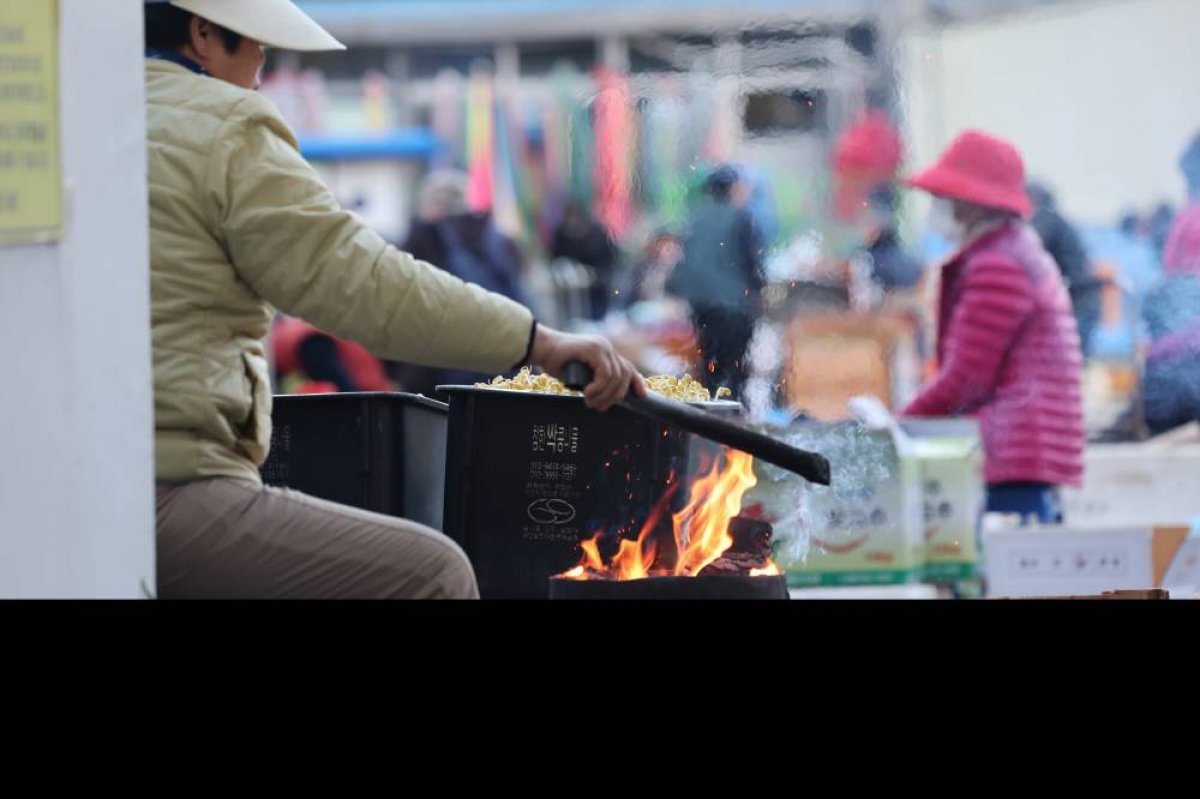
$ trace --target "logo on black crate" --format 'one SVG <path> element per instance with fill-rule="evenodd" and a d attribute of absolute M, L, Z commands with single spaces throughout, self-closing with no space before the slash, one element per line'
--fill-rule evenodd
<path fill-rule="evenodd" d="M 527 514 L 532 521 L 541 524 L 561 525 L 572 521 L 576 515 L 576 508 L 569 503 L 561 499 L 539 499 L 528 505 Z"/>

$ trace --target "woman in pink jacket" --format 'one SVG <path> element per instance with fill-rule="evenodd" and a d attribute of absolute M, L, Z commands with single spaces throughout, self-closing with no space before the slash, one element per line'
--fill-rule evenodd
<path fill-rule="evenodd" d="M 1081 484 L 1085 440 L 1081 391 L 1082 361 L 1080 342 L 1069 298 L 1056 265 L 1026 221 L 1032 210 L 1025 188 L 1025 169 L 1020 155 L 1011 144 L 982 132 L 970 131 L 961 135 L 932 167 L 908 182 L 935 196 L 934 222 L 960 247 L 942 267 L 937 352 L 940 371 L 906 410 L 905 415 L 937 417 L 967 415 L 979 418 L 985 448 L 989 511 L 1020 514 L 1046 523 L 1060 521 L 1058 486 Z"/>

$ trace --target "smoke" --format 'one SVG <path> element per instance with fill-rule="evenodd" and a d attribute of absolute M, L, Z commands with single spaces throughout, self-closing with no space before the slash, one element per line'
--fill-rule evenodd
<path fill-rule="evenodd" d="M 812 484 L 789 472 L 761 461 L 755 464 L 760 483 L 748 494 L 746 505 L 759 504 L 774 528 L 776 560 L 784 567 L 806 561 L 813 538 L 834 543 L 865 528 L 890 521 L 879 516 L 878 488 L 899 480 L 896 452 L 889 436 L 853 422 L 830 425 L 799 422 L 785 429 L 769 429 L 765 431 L 794 446 L 823 454 L 832 464 L 832 481 L 829 487 Z"/>

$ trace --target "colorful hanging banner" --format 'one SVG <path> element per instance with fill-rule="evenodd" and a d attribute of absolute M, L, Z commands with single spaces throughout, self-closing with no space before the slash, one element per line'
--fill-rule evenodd
<path fill-rule="evenodd" d="M 632 221 L 631 189 L 635 142 L 631 106 L 631 98 L 627 80 L 624 76 L 604 68 L 597 70 L 596 80 L 599 91 L 595 101 L 596 181 L 596 216 L 605 226 L 614 239 L 620 239 L 626 234 Z"/>
<path fill-rule="evenodd" d="M 469 176 L 468 203 L 471 210 L 476 212 L 491 211 L 494 201 L 494 91 L 493 77 L 485 68 L 474 69 L 469 79 L 466 129 L 467 151 L 467 167 Z"/>

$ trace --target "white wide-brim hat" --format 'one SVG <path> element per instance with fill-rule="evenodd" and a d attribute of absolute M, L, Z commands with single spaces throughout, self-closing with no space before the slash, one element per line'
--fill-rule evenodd
<path fill-rule="evenodd" d="M 290 0 L 148 0 L 148 2 L 165 2 L 270 47 L 296 51 L 322 51 L 345 50 L 346 46 L 336 39 Z"/>

